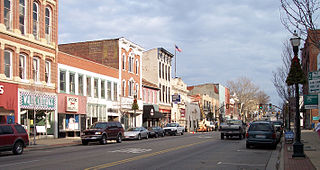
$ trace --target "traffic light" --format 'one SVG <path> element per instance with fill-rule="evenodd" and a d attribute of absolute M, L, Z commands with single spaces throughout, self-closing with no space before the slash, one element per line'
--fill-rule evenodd
<path fill-rule="evenodd" d="M 269 107 L 269 109 L 272 109 L 272 104 L 270 102 Z"/>
<path fill-rule="evenodd" d="M 263 105 L 261 104 L 259 104 L 259 109 L 262 109 L 263 107 Z"/>

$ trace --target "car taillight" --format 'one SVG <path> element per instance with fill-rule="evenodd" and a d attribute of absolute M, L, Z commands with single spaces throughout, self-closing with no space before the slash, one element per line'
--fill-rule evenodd
<path fill-rule="evenodd" d="M 272 136 L 273 139 L 277 138 L 276 137 L 276 133 L 273 133 Z"/>
<path fill-rule="evenodd" d="M 246 136 L 247 139 L 249 137 L 249 133 L 247 131 Z"/>

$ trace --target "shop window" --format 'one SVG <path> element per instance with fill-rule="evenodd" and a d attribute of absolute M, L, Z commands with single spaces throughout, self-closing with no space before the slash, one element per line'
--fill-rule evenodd
<path fill-rule="evenodd" d="M 39 68 L 39 62 L 40 62 L 39 58 L 34 57 L 33 60 L 32 70 L 33 74 L 33 79 L 35 82 L 39 82 L 39 70 L 40 66 Z"/>
<path fill-rule="evenodd" d="M 49 7 L 46 7 L 45 12 L 45 37 L 48 43 L 51 41 L 51 19 L 52 21 L 51 17 L 52 19 L 51 15 L 51 11 Z"/>
<path fill-rule="evenodd" d="M 60 79 L 59 77 L 60 83 L 60 92 L 66 92 L 66 72 L 61 70 L 60 71 L 60 77 L 59 75 Z"/>
<path fill-rule="evenodd" d="M 79 73 L 78 78 L 78 94 L 82 96 L 83 96 L 83 92 L 84 88 L 83 87 L 83 75 L 80 75 Z"/>
<path fill-rule="evenodd" d="M 107 84 L 107 100 L 111 100 L 111 81 L 108 81 Z"/>
<path fill-rule="evenodd" d="M 47 84 L 51 83 L 51 62 L 47 60 L 45 62 L 45 81 Z"/>
<path fill-rule="evenodd" d="M 33 2 L 33 26 L 32 24 L 33 28 L 33 34 L 35 38 L 35 39 L 39 39 L 39 4 L 37 2 Z"/>
<path fill-rule="evenodd" d="M 19 77 L 22 79 L 26 79 L 26 56 L 22 54 L 20 54 L 19 57 Z"/>
<path fill-rule="evenodd" d="M 98 91 L 99 93 L 98 84 L 98 80 L 96 77 L 94 80 L 94 98 L 98 98 Z"/>
<path fill-rule="evenodd" d="M 91 77 L 87 77 L 86 79 L 87 89 L 87 95 L 88 97 L 92 97 L 91 92 L 92 85 L 91 84 Z"/>
<path fill-rule="evenodd" d="M 11 30 L 12 28 L 12 0 L 4 0 L 4 23 L 7 30 Z"/>
<path fill-rule="evenodd" d="M 19 27 L 21 34 L 25 35 L 23 34 L 25 34 L 25 30 L 26 26 L 25 27 L 26 21 L 26 4 L 25 0 L 19 0 Z"/>
<path fill-rule="evenodd" d="M 75 73 L 71 73 L 70 71 L 69 76 L 69 90 L 71 94 L 75 94 Z"/>
<path fill-rule="evenodd" d="M 105 80 L 101 80 L 101 98 L 104 99 L 105 99 Z"/>
<path fill-rule="evenodd" d="M 118 100 L 118 94 L 117 87 L 117 83 L 114 83 L 113 90 L 113 94 L 114 94 L 113 96 L 113 100 L 116 101 Z"/>
<path fill-rule="evenodd" d="M 8 78 L 12 78 L 12 52 L 7 50 L 5 50 L 4 55 L 4 60 L 5 76 Z"/>

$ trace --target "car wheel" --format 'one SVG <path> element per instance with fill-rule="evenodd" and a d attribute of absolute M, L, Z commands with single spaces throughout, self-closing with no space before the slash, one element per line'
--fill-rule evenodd
<path fill-rule="evenodd" d="M 103 135 L 101 141 L 100 139 L 100 144 L 105 145 L 107 143 L 107 139 L 106 135 Z"/>
<path fill-rule="evenodd" d="M 162 134 L 162 137 L 166 136 L 165 135 L 164 131 Z"/>
<path fill-rule="evenodd" d="M 88 145 L 88 141 L 84 140 L 82 140 L 82 144 L 84 145 Z"/>
<path fill-rule="evenodd" d="M 183 131 L 182 130 L 181 135 L 184 135 Z"/>
<path fill-rule="evenodd" d="M 177 131 L 175 131 L 174 134 L 175 137 L 177 135 Z"/>
<path fill-rule="evenodd" d="M 12 151 L 14 153 L 12 154 L 19 155 L 23 153 L 23 148 L 24 150 L 23 146 L 24 146 L 22 142 L 19 141 L 15 143 Z"/>
<path fill-rule="evenodd" d="M 120 133 L 117 138 L 117 143 L 121 143 L 122 141 L 122 135 Z"/>
<path fill-rule="evenodd" d="M 138 138 L 138 140 L 141 140 L 141 135 L 139 133 Z"/>
<path fill-rule="evenodd" d="M 246 144 L 246 148 L 250 149 L 250 146 L 247 142 Z"/>
<path fill-rule="evenodd" d="M 158 138 L 159 136 L 159 134 L 157 132 L 155 135 L 155 138 Z"/>
<path fill-rule="evenodd" d="M 221 133 L 221 140 L 225 139 L 224 138 L 224 134 Z"/>

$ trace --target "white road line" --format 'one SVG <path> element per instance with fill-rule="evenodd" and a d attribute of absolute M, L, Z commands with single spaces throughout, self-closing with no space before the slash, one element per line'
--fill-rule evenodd
<path fill-rule="evenodd" d="M 253 167 L 251 166 L 256 167 L 264 167 L 267 165 L 263 164 L 249 164 L 237 163 L 223 162 L 219 162 L 216 164 L 221 165 L 229 165 L 240 166 L 238 165 L 243 166 L 250 166 Z"/>
<path fill-rule="evenodd" d="M 23 162 L 15 163 L 8 164 L 0 165 L 0 167 L 4 167 L 17 165 L 29 163 L 34 162 L 41 161 L 39 160 L 33 160 L 31 161 L 27 161 Z"/>

